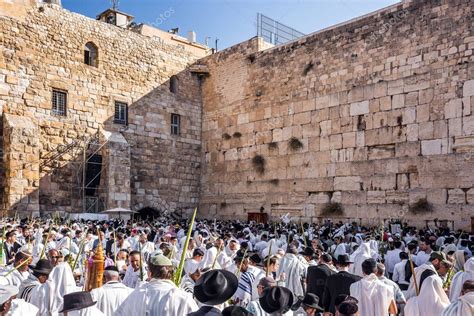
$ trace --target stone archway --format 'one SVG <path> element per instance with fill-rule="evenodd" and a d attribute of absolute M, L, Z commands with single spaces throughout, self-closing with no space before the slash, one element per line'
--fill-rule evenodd
<path fill-rule="evenodd" d="M 152 219 L 161 216 L 161 215 L 160 211 L 155 208 L 151 207 L 142 207 L 135 216 L 141 219 Z"/>

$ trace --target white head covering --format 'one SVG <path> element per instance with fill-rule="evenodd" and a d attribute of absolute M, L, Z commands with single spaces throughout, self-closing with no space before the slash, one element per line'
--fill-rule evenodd
<path fill-rule="evenodd" d="M 56 266 L 51 272 L 49 276 L 50 284 L 50 295 L 51 301 L 50 305 L 51 311 L 57 311 L 61 310 L 63 303 L 63 296 L 66 294 L 82 290 L 77 287 L 75 281 L 71 268 L 69 264 L 64 262 Z"/>
<path fill-rule="evenodd" d="M 2 285 L 0 288 L 0 305 L 4 304 L 7 301 L 13 296 L 18 294 L 19 290 L 16 286 L 8 285 Z"/>

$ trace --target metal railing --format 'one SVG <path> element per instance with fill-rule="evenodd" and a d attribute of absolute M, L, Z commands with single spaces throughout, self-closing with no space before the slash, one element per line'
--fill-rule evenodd
<path fill-rule="evenodd" d="M 282 44 L 306 35 L 298 31 L 281 23 L 266 16 L 258 12 L 257 17 L 257 36 L 262 37 L 265 41 L 275 45 Z"/>

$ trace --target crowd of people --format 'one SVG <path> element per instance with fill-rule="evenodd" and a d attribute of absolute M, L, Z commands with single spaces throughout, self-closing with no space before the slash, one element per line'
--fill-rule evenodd
<path fill-rule="evenodd" d="M 286 218 L 276 223 L 264 224 L 252 222 L 207 220 L 191 221 L 162 218 L 148 220 L 73 221 L 58 219 L 2 219 L 2 245 L 0 253 L 0 315 L 144 315 L 234 315 L 337 315 L 381 316 L 386 315 L 429 316 L 474 316 L 474 235 L 439 227 L 419 229 L 400 223 L 390 223 L 376 227 L 365 227 L 356 223 L 334 223 L 330 221 L 320 224 L 292 222 Z"/>

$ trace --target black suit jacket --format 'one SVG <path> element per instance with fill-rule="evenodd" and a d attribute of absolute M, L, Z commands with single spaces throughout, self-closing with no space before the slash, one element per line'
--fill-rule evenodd
<path fill-rule="evenodd" d="M 221 311 L 218 309 L 214 307 L 210 306 L 202 306 L 201 308 L 194 312 L 187 314 L 187 316 L 218 316 L 222 315 Z"/>
<path fill-rule="evenodd" d="M 325 312 L 330 312 L 335 314 L 335 308 L 334 304 L 336 297 L 340 294 L 350 294 L 350 285 L 362 279 L 362 278 L 358 276 L 345 271 L 341 271 L 328 277 L 325 284 L 323 299 L 323 305 Z"/>
<path fill-rule="evenodd" d="M 21 247 L 22 246 L 18 243 L 16 241 L 10 249 L 9 250 L 6 242 L 3 243 L 4 247 L 4 250 L 6 258 L 6 262 L 9 263 L 14 257 L 14 256 L 18 251 Z"/>
<path fill-rule="evenodd" d="M 331 275 L 337 273 L 332 270 L 325 264 L 320 264 L 320 265 L 308 267 L 307 274 L 307 292 L 317 295 L 321 302 L 323 296 L 326 279 Z"/>

